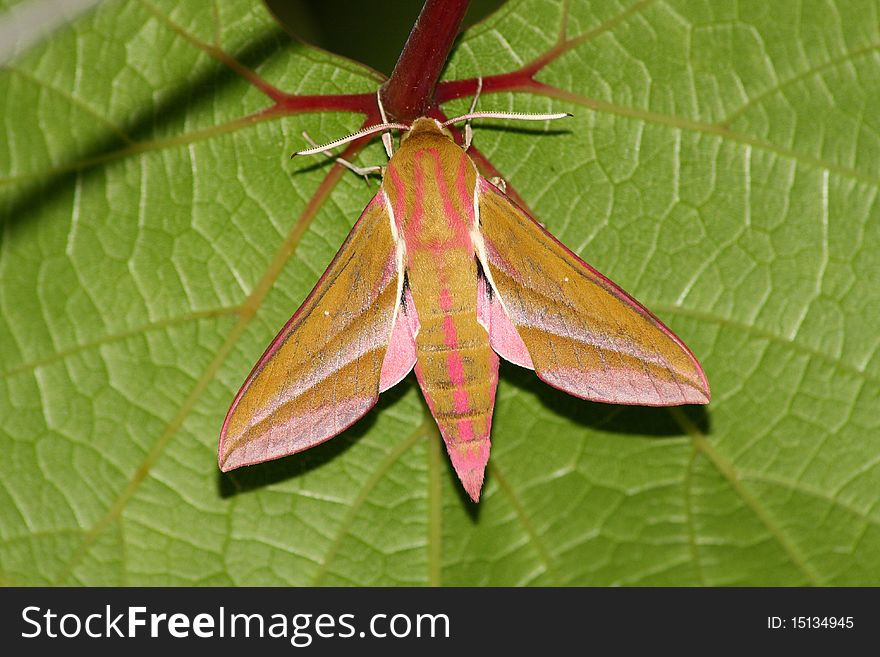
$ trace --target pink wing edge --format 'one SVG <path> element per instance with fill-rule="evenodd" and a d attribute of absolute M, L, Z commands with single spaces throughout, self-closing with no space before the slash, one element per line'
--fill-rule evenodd
<path fill-rule="evenodd" d="M 415 365 L 417 358 L 416 343 L 415 338 L 419 331 L 420 324 L 409 288 L 404 288 L 402 299 L 398 301 L 397 312 L 394 322 L 389 343 L 380 373 L 379 392 L 383 392 L 394 386 L 407 376 Z"/>
<path fill-rule="evenodd" d="M 710 388 L 702 366 L 685 343 L 654 314 L 607 277 L 587 263 L 567 247 L 528 213 L 488 180 L 479 175 L 477 189 L 477 194 L 490 193 L 497 194 L 511 203 L 525 215 L 541 232 L 544 236 L 551 240 L 602 283 L 603 287 L 638 313 L 650 319 L 683 350 L 698 372 L 705 390 L 706 399 L 704 403 L 709 403 L 711 396 Z M 478 289 L 478 315 L 489 333 L 491 346 L 501 357 L 519 366 L 534 370 L 535 369 L 527 349 L 502 304 L 482 279 Z M 538 371 L 537 376 L 550 386 L 569 394 L 575 394 L 546 379 Z M 643 403 L 644 406 L 667 406 L 661 403 Z"/>
<path fill-rule="evenodd" d="M 497 295 L 493 292 L 486 279 L 481 276 L 478 285 L 477 310 L 478 321 L 483 325 L 489 335 L 490 345 L 497 354 L 506 360 L 519 366 L 529 369 L 534 370 L 534 365 L 526 346 L 502 305 Z"/>
<path fill-rule="evenodd" d="M 416 359 L 415 336 L 418 332 L 419 324 L 411 294 L 408 289 L 404 289 L 405 303 L 397 302 L 396 313 L 380 375 L 379 394 L 400 382 L 414 367 Z M 300 316 L 309 302 L 317 293 L 333 265 L 340 257 L 347 247 L 349 239 L 346 239 L 309 294 L 269 345 L 252 369 L 237 393 L 226 415 L 221 429 L 218 447 L 218 465 L 223 472 L 283 457 L 279 456 L 271 459 L 259 458 L 248 459 L 224 466 L 222 459 L 228 424 L 240 400 L 254 379 L 283 343 L 287 336 L 288 330 Z M 378 394 L 362 412 L 342 427 L 337 432 L 307 446 L 290 452 L 285 457 L 309 449 L 333 438 L 346 430 L 364 416 L 378 402 Z M 369 210 L 377 204 L 385 205 L 384 194 L 378 193 L 367 205 L 349 233 L 351 234 Z M 411 356 L 411 360 L 407 367 L 407 360 Z"/>

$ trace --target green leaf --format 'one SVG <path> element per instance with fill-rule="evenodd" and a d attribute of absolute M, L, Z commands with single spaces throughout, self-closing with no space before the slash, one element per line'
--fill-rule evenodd
<path fill-rule="evenodd" d="M 107 3 L 0 71 L 5 139 L 0 146 L 0 418 L 0 578 L 4 584 L 487 584 L 697 585 L 880 584 L 880 516 L 875 499 L 880 482 L 880 363 L 876 323 L 880 313 L 880 110 L 878 3 L 784 1 L 716 3 L 683 0 L 573 3 L 515 0 L 464 35 L 445 72 L 446 80 L 507 73 L 546 56 L 535 85 L 481 97 L 482 109 L 574 112 L 570 122 L 528 130 L 490 122 L 476 126 L 475 143 L 553 233 L 651 308 L 688 343 L 705 367 L 714 394 L 709 409 L 651 409 L 588 404 L 545 386 L 530 371 L 503 366 L 487 484 L 479 507 L 466 501 L 412 379 L 385 394 L 376 409 L 344 434 L 303 454 L 223 475 L 216 468 L 216 442 L 225 411 L 252 364 L 312 287 L 373 192 L 357 176 L 328 177 L 328 162 L 287 160 L 305 130 L 321 141 L 356 130 L 363 117 L 352 113 L 261 114 L 273 101 L 229 66 L 233 59 L 282 91 L 294 94 L 374 93 L 380 78 L 364 66 L 291 42 L 258 2 L 189 3 L 146 1 Z M 374 144 L 358 157 L 362 163 L 381 162 L 382 148 Z M 469 104 L 462 98 L 443 108 L 451 115 Z"/>

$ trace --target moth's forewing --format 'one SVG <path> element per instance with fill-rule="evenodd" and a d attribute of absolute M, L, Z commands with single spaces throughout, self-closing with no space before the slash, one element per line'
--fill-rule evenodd
<path fill-rule="evenodd" d="M 486 300 L 503 308 L 527 351 L 534 369 L 542 380 L 577 397 L 601 402 L 658 406 L 707 403 L 711 392 L 701 367 L 684 343 L 650 312 L 610 280 L 582 261 L 487 180 L 479 179 L 480 232 L 483 239 L 486 274 L 498 299 Z M 523 359 L 504 322 L 497 322 L 498 330 L 489 337 L 503 357 L 508 350 Z"/>
<path fill-rule="evenodd" d="M 380 193 L 371 201 L 314 289 L 267 349 L 246 380 L 232 404 L 221 431 L 218 456 L 221 469 L 225 471 L 299 452 L 333 437 L 359 419 L 376 403 L 401 291 L 398 255 L 384 198 Z M 405 366 L 405 354 L 395 360 L 395 371 L 384 374 L 386 382 L 404 377 L 399 370 Z M 397 335 L 395 354 L 406 350 L 406 331 Z"/>

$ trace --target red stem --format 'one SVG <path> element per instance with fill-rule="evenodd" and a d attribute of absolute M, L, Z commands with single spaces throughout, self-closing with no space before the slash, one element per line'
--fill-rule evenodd
<path fill-rule="evenodd" d="M 382 88 L 383 104 L 391 120 L 408 122 L 426 114 L 436 103 L 434 98 L 435 88 L 449 53 L 458 34 L 470 0 L 427 0 L 410 34 L 389 80 Z"/>
<path fill-rule="evenodd" d="M 275 100 L 275 105 L 267 110 L 266 113 L 275 114 L 287 114 L 313 112 L 331 112 L 338 111 L 357 112 L 366 114 L 376 109 L 375 93 L 360 94 L 314 95 L 289 95 L 275 91 L 266 91 L 268 95 Z"/>

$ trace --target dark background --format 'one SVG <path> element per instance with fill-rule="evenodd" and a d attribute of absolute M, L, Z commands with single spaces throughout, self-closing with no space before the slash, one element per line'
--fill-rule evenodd
<path fill-rule="evenodd" d="M 289 32 L 306 42 L 366 64 L 389 76 L 423 4 L 423 0 L 382 0 L 370 3 L 363 0 L 264 0 L 267 7 Z M 504 4 L 504 0 L 472 0 L 464 21 L 465 28 L 486 17 Z M 364 11 L 364 6 L 373 4 L 373 11 Z"/>

